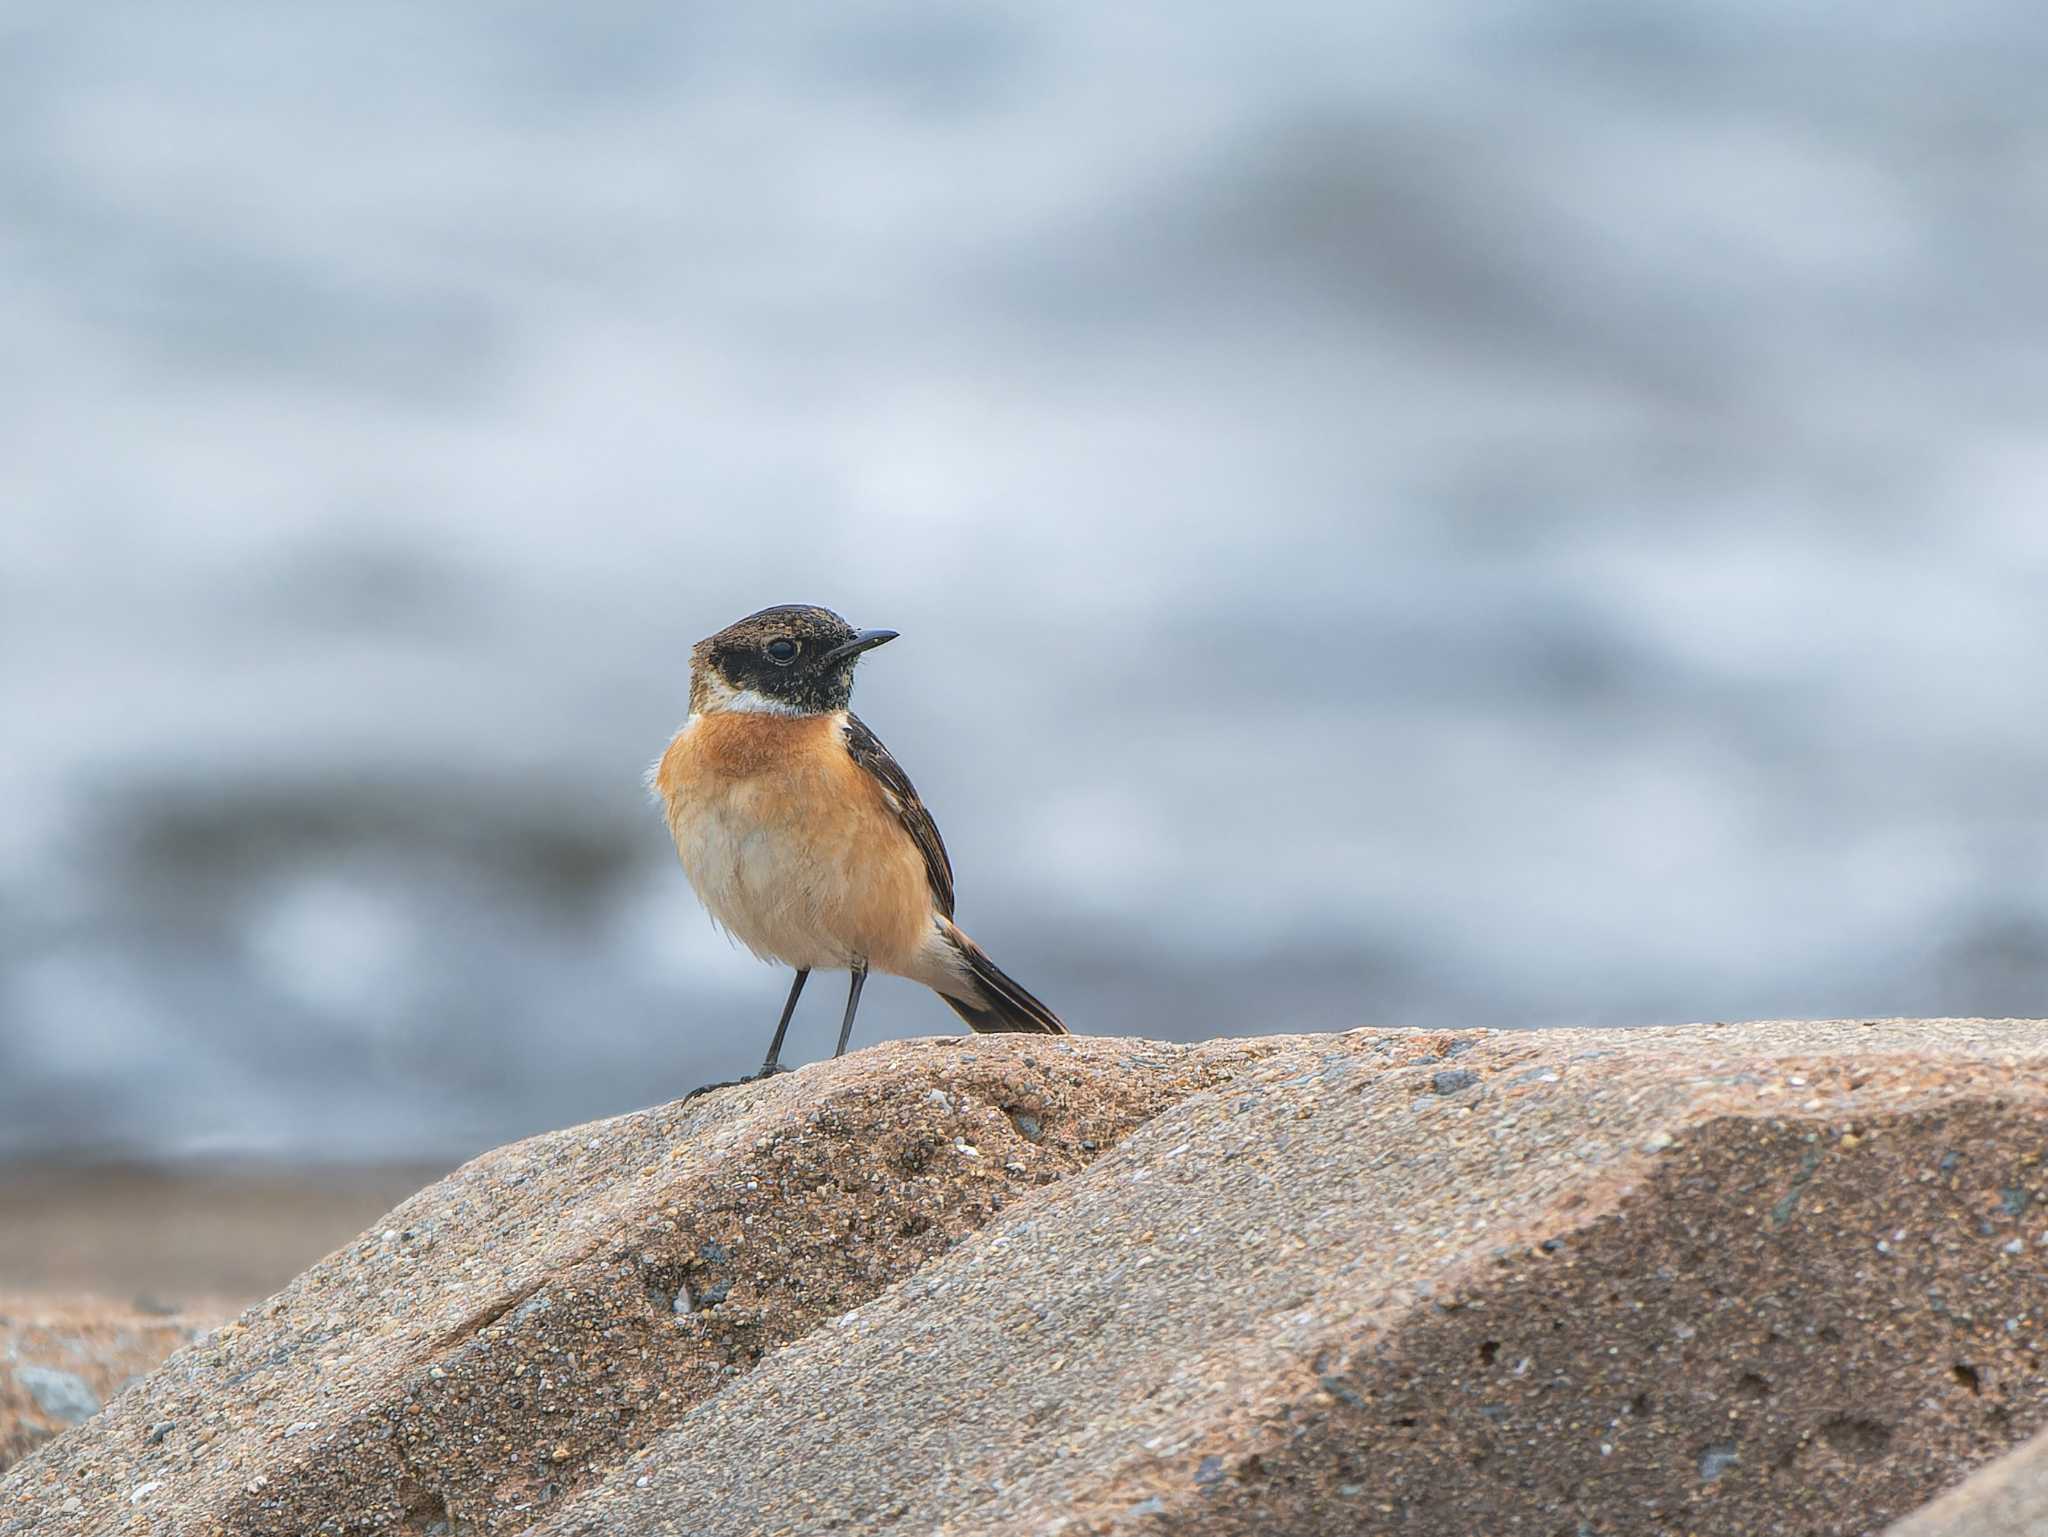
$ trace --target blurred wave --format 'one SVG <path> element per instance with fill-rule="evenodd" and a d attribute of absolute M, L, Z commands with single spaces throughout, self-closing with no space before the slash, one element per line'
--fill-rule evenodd
<path fill-rule="evenodd" d="M 0 712 L 0 1155 L 260 1153 L 348 1160 L 434 1157 L 673 1094 L 756 1061 L 785 984 L 712 934 L 676 869 L 639 778 L 683 713 L 688 644 L 762 604 L 819 601 L 906 637 L 864 666 L 858 706 L 915 776 L 955 851 L 963 923 L 1082 1030 L 1172 1036 L 1393 1023 L 1606 1023 L 1763 1015 L 2048 1012 L 2048 517 L 2048 286 L 2048 12 L 2015 0 L 1879 13 L 1812 4 L 1452 1 L 1371 6 L 692 7 L 447 5 L 72 7 L 41 0 L 0 17 Z M 944 1008 L 907 985 L 873 988 L 862 1038 L 952 1029 Z M 789 1055 L 828 1051 L 837 1003 L 812 1000 Z"/>

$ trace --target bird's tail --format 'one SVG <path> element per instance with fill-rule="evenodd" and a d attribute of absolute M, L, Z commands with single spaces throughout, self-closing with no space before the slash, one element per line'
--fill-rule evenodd
<path fill-rule="evenodd" d="M 944 925 L 947 939 L 957 954 L 960 969 L 971 982 L 974 996 L 966 998 L 940 988 L 943 999 L 976 1033 L 1016 1032 L 1054 1034 L 1069 1033 L 1061 1020 L 1052 1010 L 1002 970 L 976 943 L 952 925 Z"/>

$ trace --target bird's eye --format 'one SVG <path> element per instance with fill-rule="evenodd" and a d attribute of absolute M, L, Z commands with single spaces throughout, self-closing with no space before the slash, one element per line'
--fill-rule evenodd
<path fill-rule="evenodd" d="M 795 641 L 785 636 L 773 640 L 765 647 L 767 656 L 776 663 L 785 665 L 795 660 L 799 648 Z"/>

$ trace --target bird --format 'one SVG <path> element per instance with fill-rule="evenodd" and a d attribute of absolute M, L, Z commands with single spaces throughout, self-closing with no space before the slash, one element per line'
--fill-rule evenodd
<path fill-rule="evenodd" d="M 954 872 L 939 830 L 909 778 L 883 743 L 850 708 L 855 663 L 899 634 L 885 629 L 858 630 L 829 608 L 782 604 L 748 615 L 697 643 L 690 654 L 689 716 L 649 775 L 685 874 L 712 920 L 764 961 L 791 967 L 795 975 L 757 1079 L 785 1070 L 778 1059 L 796 1005 L 812 970 L 847 970 L 851 979 L 834 1058 L 846 1053 L 865 981 L 872 968 L 931 987 L 974 1032 L 1069 1033 L 1058 1015 L 1000 968 L 954 921 Z"/>

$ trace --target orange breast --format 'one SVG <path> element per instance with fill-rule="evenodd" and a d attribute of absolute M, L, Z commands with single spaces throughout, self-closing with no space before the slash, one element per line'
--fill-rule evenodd
<path fill-rule="evenodd" d="M 846 759 L 836 718 L 828 716 L 788 717 L 756 713 L 723 712 L 697 716 L 670 743 L 657 770 L 656 786 L 665 799 L 687 789 L 704 789 L 734 781 L 765 777 L 788 777 L 792 770 L 800 772 L 830 768 L 822 760 L 833 754 Z"/>
<path fill-rule="evenodd" d="M 839 716 L 792 718 L 750 713 L 716 712 L 698 716 L 669 745 L 654 776 L 686 872 L 711 915 L 758 954 L 796 966 L 834 967 L 859 958 L 891 972 L 910 969 L 929 940 L 934 913 L 921 855 L 888 806 L 880 786 L 850 758 Z"/>

